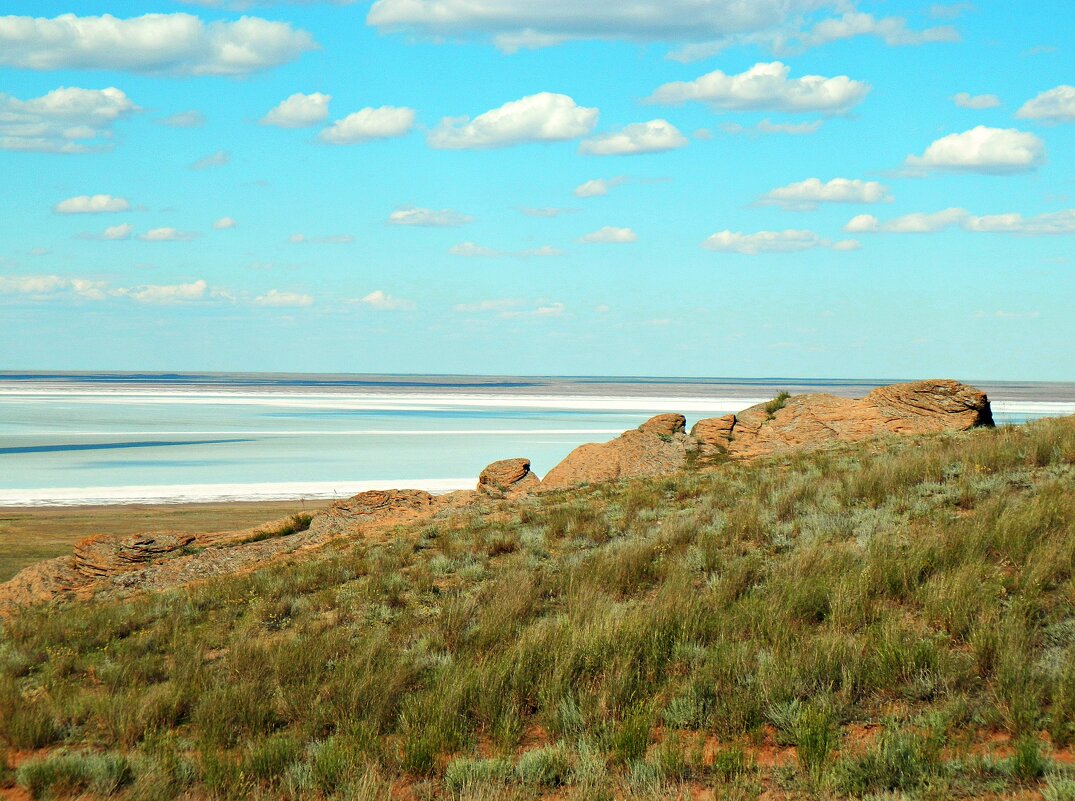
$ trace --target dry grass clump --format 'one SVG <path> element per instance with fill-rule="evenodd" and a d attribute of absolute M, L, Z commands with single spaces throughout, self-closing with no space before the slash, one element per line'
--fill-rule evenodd
<path fill-rule="evenodd" d="M 0 637 L 0 744 L 14 750 L 49 749 L 19 767 L 16 780 L 34 797 L 211 798 L 389 798 L 403 788 L 418 799 L 564 799 L 737 798 L 952 798 L 1037 792 L 1049 799 L 1075 799 L 1069 748 L 1075 737 L 1075 420 L 876 443 L 665 478 L 548 494 L 522 501 L 509 519 L 474 514 L 462 525 L 422 523 L 387 544 L 353 543 L 307 561 L 131 601 L 29 611 L 6 622 Z"/>

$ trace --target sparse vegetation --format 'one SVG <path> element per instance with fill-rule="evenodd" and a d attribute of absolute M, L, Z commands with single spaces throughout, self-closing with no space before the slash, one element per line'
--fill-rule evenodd
<path fill-rule="evenodd" d="M 775 417 L 776 412 L 783 408 L 787 405 L 787 401 L 791 398 L 791 394 L 786 391 L 782 391 L 766 404 L 764 408 L 767 418 L 771 420 Z"/>
<path fill-rule="evenodd" d="M 1075 728 L 1075 418 L 1011 428 L 887 441 L 669 477 L 553 493 L 401 528 L 389 543 L 353 541 L 300 561 L 163 594 L 27 611 L 3 622 L 0 632 L 0 746 L 31 755 L 16 770 L 17 782 L 35 798 L 113 797 L 152 801 L 180 798 L 388 799 L 404 790 L 415 799 L 575 799 L 754 798 L 963 798 L 1031 794 L 1053 801 L 1075 800 L 1070 748 Z"/>

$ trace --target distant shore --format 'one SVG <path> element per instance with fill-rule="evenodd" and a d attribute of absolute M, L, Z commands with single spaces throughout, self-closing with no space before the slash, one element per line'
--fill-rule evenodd
<path fill-rule="evenodd" d="M 36 562 L 70 553 L 75 542 L 84 537 L 99 533 L 124 535 L 149 531 L 176 530 L 203 532 L 245 528 L 288 515 L 324 508 L 330 501 L 297 499 L 262 502 L 137 504 L 57 507 L 26 507 L 0 506 L 0 583 L 9 579 L 21 569 Z"/>

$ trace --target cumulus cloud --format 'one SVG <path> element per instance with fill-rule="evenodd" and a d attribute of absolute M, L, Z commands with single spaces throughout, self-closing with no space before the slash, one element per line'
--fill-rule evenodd
<path fill-rule="evenodd" d="M 576 187 L 573 191 L 574 196 L 583 199 L 608 195 L 611 190 L 628 182 L 628 178 L 620 176 L 609 179 L 595 179 L 587 181 Z"/>
<path fill-rule="evenodd" d="M 851 79 L 845 75 L 829 78 L 810 74 L 799 78 L 789 78 L 790 68 L 780 61 L 768 63 L 759 63 L 742 73 L 733 76 L 717 70 L 690 82 L 675 82 L 662 85 L 649 97 L 649 102 L 663 104 L 680 104 L 690 101 L 704 102 L 715 110 L 769 110 L 791 113 L 818 112 L 828 114 L 845 114 L 864 100 L 872 87 L 867 83 Z"/>
<path fill-rule="evenodd" d="M 295 93 L 282 101 L 265 115 L 259 124 L 284 128 L 301 128 L 313 126 L 324 121 L 328 117 L 331 95 L 320 93 L 305 94 L 301 93 Z"/>
<path fill-rule="evenodd" d="M 778 134 L 796 136 L 807 135 L 815 133 L 824 125 L 822 120 L 799 123 L 772 123 L 768 119 L 764 119 L 755 125 L 748 127 L 736 122 L 727 122 L 720 125 L 721 131 L 729 135 L 760 136 Z"/>
<path fill-rule="evenodd" d="M 190 169 L 198 171 L 229 165 L 231 158 L 229 151 L 221 150 L 200 159 L 190 165 Z"/>
<path fill-rule="evenodd" d="M 131 207 L 129 201 L 123 198 L 105 194 L 99 194 L 90 196 L 77 196 L 61 201 L 54 207 L 54 211 L 59 214 L 81 214 L 116 213 L 129 211 Z"/>
<path fill-rule="evenodd" d="M 762 231 L 751 234 L 746 234 L 725 230 L 715 233 L 702 243 L 702 247 L 711 251 L 755 255 L 763 253 L 783 253 L 803 251 L 821 246 L 823 241 L 816 233 L 806 230 Z"/>
<path fill-rule="evenodd" d="M 319 139 L 327 144 L 342 145 L 354 144 L 403 136 L 410 132 L 415 122 L 415 110 L 404 107 L 383 106 L 378 108 L 365 108 L 333 123 L 319 135 Z"/>
<path fill-rule="evenodd" d="M 631 155 L 669 151 L 685 147 L 689 142 L 674 125 L 662 119 L 629 125 L 620 131 L 597 136 L 582 142 L 579 149 L 582 154 L 600 156 Z"/>
<path fill-rule="evenodd" d="M 953 101 L 957 107 L 977 110 L 981 110 L 999 107 L 1001 104 L 1000 98 L 993 94 L 971 95 L 965 92 L 961 92 L 953 96 Z"/>
<path fill-rule="evenodd" d="M 473 118 L 465 117 L 443 119 L 439 127 L 429 133 L 428 144 L 437 149 L 484 149 L 504 147 L 523 143 L 567 141 L 580 138 L 590 133 L 596 124 L 599 114 L 598 109 L 581 107 L 568 95 L 544 92 L 513 101 Z"/>
<path fill-rule="evenodd" d="M 170 242 L 191 241 L 197 237 L 197 233 L 183 231 L 170 227 L 161 227 L 150 230 L 143 234 L 139 235 L 138 239 L 147 242 Z"/>
<path fill-rule="evenodd" d="M 229 230 L 237 227 L 237 222 L 231 217 L 226 216 L 220 218 L 213 223 L 213 228 L 216 230 Z"/>
<path fill-rule="evenodd" d="M 638 242 L 638 236 L 631 228 L 607 226 L 583 236 L 580 241 L 589 244 L 628 244 Z"/>
<path fill-rule="evenodd" d="M 393 211 L 388 218 L 388 223 L 393 225 L 423 227 L 458 227 L 472 222 L 474 218 L 470 216 L 450 209 L 440 210 L 412 207 L 404 207 Z"/>
<path fill-rule="evenodd" d="M 202 300 L 206 297 L 208 286 L 206 280 L 197 280 L 191 283 L 171 285 L 145 285 L 133 288 L 128 288 L 113 290 L 112 294 L 130 299 L 139 303 L 155 305 L 165 305 Z"/>
<path fill-rule="evenodd" d="M 311 295 L 307 294 L 271 289 L 263 295 L 256 297 L 254 301 L 256 305 L 279 308 L 286 307 L 307 307 L 313 305 L 314 299 Z"/>
<path fill-rule="evenodd" d="M 397 311 L 411 309 L 415 306 L 411 301 L 396 298 L 388 294 L 381 290 L 375 290 L 362 298 L 360 302 L 370 307 L 380 311 Z"/>
<path fill-rule="evenodd" d="M 909 28 L 905 19 L 898 17 L 877 18 L 870 14 L 859 12 L 849 12 L 840 17 L 821 21 L 808 31 L 794 38 L 800 47 L 814 47 L 861 36 L 876 36 L 890 46 L 913 46 L 931 43 L 960 41 L 960 34 L 953 28 L 945 25 L 918 31 Z"/>
<path fill-rule="evenodd" d="M 167 117 L 160 121 L 163 125 L 174 128 L 187 129 L 204 127 L 206 121 L 204 115 L 200 112 L 196 110 L 183 111 Z"/>
<path fill-rule="evenodd" d="M 881 183 L 856 179 L 835 178 L 824 184 L 819 178 L 812 178 L 772 190 L 758 200 L 761 205 L 777 205 L 789 210 L 806 211 L 816 209 L 820 203 L 860 203 L 871 204 L 892 201 L 887 189 Z"/>
<path fill-rule="evenodd" d="M 99 238 L 108 241 L 117 241 L 128 240 L 132 235 L 134 230 L 132 225 L 126 223 L 108 227 L 100 234 Z"/>
<path fill-rule="evenodd" d="M 275 67 L 293 61 L 306 52 L 316 49 L 317 44 L 309 33 L 294 28 L 288 23 L 248 17 L 233 21 L 204 22 L 198 17 L 183 13 L 149 14 L 124 20 L 110 15 L 80 17 L 73 14 L 65 14 L 52 19 L 14 16 L 0 17 L 0 66 L 42 70 L 100 70 L 191 75 L 239 76 Z"/>
<path fill-rule="evenodd" d="M 355 243 L 355 237 L 352 235 L 333 235 L 314 237 L 310 237 L 301 233 L 295 233 L 290 236 L 288 240 L 289 244 L 304 245 L 302 244 L 333 245 L 343 245 Z"/>
<path fill-rule="evenodd" d="M 52 275 L 10 276 L 0 275 L 0 294 L 25 295 L 35 299 L 51 297 L 64 294 L 71 295 L 86 300 L 104 300 L 107 296 L 107 282 L 81 278 L 74 278 Z"/>
<path fill-rule="evenodd" d="M 844 230 L 853 233 L 876 233 L 927 234 L 955 228 L 974 233 L 1003 233 L 1021 236 L 1042 236 L 1075 235 L 1075 208 L 1028 217 L 1015 213 L 976 216 L 961 208 L 950 208 L 938 212 L 908 214 L 884 222 L 871 215 L 860 215 L 853 218 L 846 224 Z"/>
<path fill-rule="evenodd" d="M 0 92 L 0 150 L 53 153 L 83 153 L 111 149 L 112 124 L 141 110 L 121 90 L 114 88 L 95 90 L 70 87 L 56 89 L 40 97 L 24 101 Z"/>
<path fill-rule="evenodd" d="M 1033 119 L 1060 123 L 1075 122 L 1075 86 L 1067 85 L 1061 85 L 1040 94 L 1023 105 L 1017 113 L 1018 118 Z"/>
<path fill-rule="evenodd" d="M 1044 162 L 1046 154 L 1044 142 L 1034 134 L 1013 129 L 1000 129 L 978 126 L 965 132 L 946 136 L 933 142 L 921 156 L 908 155 L 905 165 L 915 171 L 926 172 L 935 170 L 992 174 L 1006 174 L 1032 171 Z"/>

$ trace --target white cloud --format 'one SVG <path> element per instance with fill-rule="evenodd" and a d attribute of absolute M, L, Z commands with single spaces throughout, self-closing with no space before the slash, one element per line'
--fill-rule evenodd
<path fill-rule="evenodd" d="M 957 2 L 959 3 L 947 4 L 934 3 L 930 8 L 930 15 L 936 18 L 945 19 L 954 19 L 959 17 L 965 12 L 973 10 L 975 6 L 970 2 Z"/>
<path fill-rule="evenodd" d="M 959 33 L 953 28 L 946 26 L 929 28 L 921 31 L 912 30 L 908 27 L 905 19 L 898 17 L 877 18 L 870 14 L 859 12 L 848 12 L 841 17 L 821 21 L 809 31 L 795 38 L 801 46 L 813 47 L 860 36 L 875 36 L 883 40 L 888 46 L 912 46 L 930 43 L 960 41 Z"/>
<path fill-rule="evenodd" d="M 175 228 L 169 227 L 160 227 L 146 232 L 138 237 L 141 241 L 152 242 L 168 242 L 191 241 L 197 237 L 197 233 L 181 231 Z"/>
<path fill-rule="evenodd" d="M 703 102 L 715 110 L 771 110 L 791 113 L 818 112 L 829 114 L 846 113 L 864 100 L 872 87 L 867 83 L 854 80 L 845 75 L 829 78 L 810 74 L 799 78 L 789 78 L 790 68 L 781 62 L 758 63 L 745 72 L 733 76 L 717 70 L 690 82 L 672 82 L 659 87 L 650 98 L 649 102 L 668 104 L 679 104 L 691 101 Z"/>
<path fill-rule="evenodd" d="M 0 17 L 0 65 L 37 70 L 101 70 L 184 75 L 245 75 L 290 62 L 318 47 L 311 35 L 286 23 L 245 16 L 238 20 L 205 22 L 189 13 L 168 14 L 147 14 L 137 18 L 120 19 L 110 15 L 80 17 L 73 14 L 65 14 L 52 19 L 14 16 Z"/>
<path fill-rule="evenodd" d="M 213 223 L 213 228 L 216 230 L 229 230 L 238 226 L 237 222 L 231 217 L 226 216 L 220 218 Z"/>
<path fill-rule="evenodd" d="M 1075 86 L 1067 85 L 1061 85 L 1040 94 L 1023 105 L 1016 114 L 1021 118 L 1042 120 L 1050 122 L 1075 122 Z"/>
<path fill-rule="evenodd" d="M 301 233 L 297 233 L 290 236 L 288 240 L 289 244 L 296 244 L 343 245 L 355 243 L 355 237 L 352 235 L 334 235 L 315 237 L 310 237 Z"/>
<path fill-rule="evenodd" d="M 381 290 L 375 290 L 362 298 L 360 302 L 377 310 L 384 311 L 395 311 L 411 309 L 415 306 L 412 302 L 405 300 L 396 298 L 387 294 Z"/>
<path fill-rule="evenodd" d="M 191 283 L 172 285 L 145 285 L 135 288 L 114 290 L 112 294 L 130 299 L 139 303 L 155 305 L 167 305 L 201 300 L 205 298 L 208 286 L 206 280 L 198 280 Z"/>
<path fill-rule="evenodd" d="M 197 128 L 203 127 L 206 121 L 204 115 L 200 112 L 196 110 L 188 110 L 190 111 L 181 112 L 174 114 L 160 121 L 165 126 L 184 129 Z"/>
<path fill-rule="evenodd" d="M 578 211 L 577 209 L 548 207 L 542 208 L 520 207 L 519 212 L 526 216 L 530 217 L 550 219 L 574 213 Z"/>
<path fill-rule="evenodd" d="M 305 94 L 301 93 L 295 93 L 282 101 L 265 115 L 259 124 L 287 128 L 300 128 L 313 126 L 328 118 L 331 95 L 320 93 Z"/>
<path fill-rule="evenodd" d="M 616 177 L 609 179 L 595 179 L 587 181 L 575 188 L 573 191 L 574 196 L 583 199 L 608 195 L 611 189 L 627 183 L 628 179 L 625 177 Z"/>
<path fill-rule="evenodd" d="M 973 96 L 965 92 L 961 92 L 953 96 L 953 101 L 956 106 L 969 109 L 980 110 L 999 107 L 1001 103 L 1000 99 L 996 95 L 990 94 L 977 95 Z"/>
<path fill-rule="evenodd" d="M 191 170 L 199 171 L 229 165 L 231 158 L 229 151 L 221 150 L 200 159 L 190 165 Z"/>
<path fill-rule="evenodd" d="M 412 130 L 415 120 L 415 110 L 404 107 L 383 106 L 378 108 L 365 108 L 335 122 L 320 133 L 319 139 L 327 144 L 342 145 L 356 144 L 370 141 L 404 136 Z"/>
<path fill-rule="evenodd" d="M 819 178 L 811 178 L 804 181 L 792 184 L 772 190 L 760 199 L 759 203 L 763 205 L 777 205 L 790 210 L 807 211 L 816 209 L 819 203 L 860 203 L 871 204 L 892 201 L 887 188 L 878 182 L 864 181 L 857 179 L 835 178 L 824 184 Z"/>
<path fill-rule="evenodd" d="M 1034 170 L 1045 161 L 1046 152 L 1044 142 L 1034 134 L 1013 129 L 1000 129 L 978 126 L 965 132 L 946 136 L 933 142 L 921 156 L 907 156 L 906 165 L 913 170 L 920 171 L 940 170 L 997 174 L 1028 172 Z"/>
<path fill-rule="evenodd" d="M 450 209 L 439 210 L 411 207 L 405 207 L 393 211 L 388 218 L 388 222 L 393 225 L 423 227 L 458 227 L 472 222 L 474 218 Z"/>
<path fill-rule="evenodd" d="M 978 216 L 960 208 L 950 208 L 934 213 L 912 213 L 883 222 L 871 215 L 858 215 L 846 224 L 844 230 L 855 233 L 932 233 L 956 227 L 973 233 L 1004 233 L 1021 236 L 1075 235 L 1075 208 L 1047 213 L 1032 217 L 1025 217 L 1018 213 L 1010 213 Z"/>
<path fill-rule="evenodd" d="M 520 301 L 512 299 L 499 299 L 493 300 L 480 301 L 475 303 L 465 304 L 458 304 L 453 308 L 456 312 L 468 314 L 491 313 L 498 313 L 508 311 L 521 305 Z"/>
<path fill-rule="evenodd" d="M 579 149 L 582 154 L 600 156 L 629 155 L 663 152 L 685 147 L 689 142 L 676 127 L 665 120 L 660 119 L 647 122 L 628 125 L 620 131 L 597 136 L 582 142 Z"/>
<path fill-rule="evenodd" d="M 428 136 L 429 145 L 438 149 L 479 149 L 504 147 L 524 143 L 565 141 L 579 138 L 590 133 L 596 124 L 599 114 L 598 109 L 581 107 L 569 96 L 544 92 L 513 101 L 480 115 L 472 120 L 468 117 L 446 118 Z"/>
<path fill-rule="evenodd" d="M 467 258 L 503 258 L 507 257 L 526 258 L 545 258 L 562 256 L 564 252 L 551 246 L 543 246 L 514 252 L 498 250 L 467 241 L 456 245 L 450 248 L 449 254 Z"/>
<path fill-rule="evenodd" d="M 61 294 L 71 294 L 86 300 L 102 300 L 106 298 L 107 282 L 78 278 L 71 278 L 52 275 L 20 276 L 8 276 L 0 275 L 0 294 L 8 294 L 27 295 L 33 298 L 45 298 Z"/>
<path fill-rule="evenodd" d="M 628 244 L 638 242 L 638 236 L 631 228 L 607 226 L 598 230 L 583 236 L 580 241 L 590 244 Z"/>
<path fill-rule="evenodd" d="M 254 301 L 256 305 L 279 308 L 284 307 L 307 307 L 313 305 L 314 299 L 311 295 L 287 291 L 280 291 L 276 289 L 272 289 L 263 295 L 256 297 Z"/>
<path fill-rule="evenodd" d="M 711 251 L 755 255 L 766 253 L 786 253 L 803 251 L 828 245 L 816 233 L 806 230 L 762 231 L 751 234 L 746 234 L 725 230 L 714 234 L 702 243 L 702 247 Z"/>
<path fill-rule="evenodd" d="M 760 136 L 774 134 L 779 134 L 795 136 L 807 135 L 815 133 L 822 127 L 824 121 L 820 120 L 793 124 L 789 123 L 772 123 L 768 119 L 764 119 L 754 126 L 747 127 L 735 122 L 727 122 L 720 125 L 721 131 L 731 135 Z"/>
<path fill-rule="evenodd" d="M 84 214 L 125 212 L 130 210 L 130 203 L 126 199 L 106 194 L 100 194 L 91 196 L 77 196 L 59 202 L 54 208 L 55 212 L 61 214 Z"/>
<path fill-rule="evenodd" d="M 102 235 L 102 239 L 115 241 L 122 240 L 126 240 L 130 238 L 133 232 L 133 226 L 127 223 L 106 228 Z"/>
<path fill-rule="evenodd" d="M 836 251 L 845 252 L 860 250 L 862 246 L 860 242 L 852 239 L 842 240 L 836 242 L 831 245 L 831 248 Z"/>
<path fill-rule="evenodd" d="M 368 24 L 390 32 L 406 32 L 439 41 L 447 39 L 489 38 L 504 52 L 548 47 L 572 40 L 622 40 L 642 42 L 689 42 L 675 57 L 684 60 L 709 57 L 732 44 L 754 44 L 782 50 L 789 41 L 801 40 L 808 45 L 859 35 L 877 35 L 889 44 L 911 44 L 955 38 L 954 30 L 937 28 L 919 32 L 908 30 L 904 20 L 897 18 L 876 19 L 866 14 L 849 13 L 849 3 L 844 0 L 632 0 L 589 0 L 585 3 L 552 0 L 536 3 L 531 0 L 376 0 L 367 17 Z M 844 14 L 827 27 L 823 22 L 808 33 L 803 30 L 814 13 L 829 10 Z"/>
<path fill-rule="evenodd" d="M 95 90 L 70 87 L 56 89 L 40 97 L 24 101 L 0 92 L 0 150 L 54 153 L 83 153 L 111 149 L 112 124 L 141 110 L 121 90 L 114 88 Z"/>

